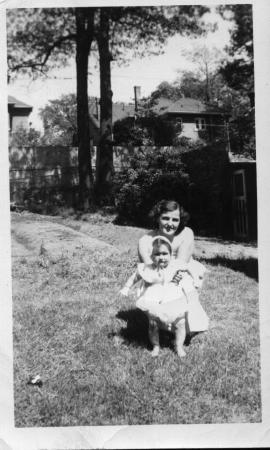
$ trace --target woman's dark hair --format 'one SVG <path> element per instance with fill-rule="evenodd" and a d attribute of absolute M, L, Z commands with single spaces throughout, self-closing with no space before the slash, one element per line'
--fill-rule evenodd
<path fill-rule="evenodd" d="M 149 214 L 149 218 L 151 219 L 152 225 L 155 228 L 159 227 L 158 226 L 158 220 L 162 214 L 173 211 L 178 210 L 179 210 L 180 214 L 180 223 L 178 228 L 176 232 L 176 234 L 178 234 L 184 229 L 188 222 L 190 217 L 188 213 L 186 212 L 182 206 L 180 206 L 178 202 L 171 200 L 161 200 L 157 204 L 156 203 L 152 209 Z"/>

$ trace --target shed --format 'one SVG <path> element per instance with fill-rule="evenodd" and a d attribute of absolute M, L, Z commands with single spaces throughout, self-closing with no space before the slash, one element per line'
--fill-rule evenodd
<path fill-rule="evenodd" d="M 230 164 L 229 162 L 232 192 L 232 210 L 233 232 L 233 236 L 237 238 L 250 240 L 257 239 L 257 188 L 256 165 L 256 161 L 251 159 L 229 154 Z"/>

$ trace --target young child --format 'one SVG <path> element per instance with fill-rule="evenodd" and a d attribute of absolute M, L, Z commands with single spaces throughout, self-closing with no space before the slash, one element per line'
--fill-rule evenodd
<path fill-rule="evenodd" d="M 131 288 L 137 287 L 137 299 L 136 306 L 147 314 L 149 319 L 149 338 L 153 348 L 152 355 L 157 356 L 159 352 L 159 329 L 164 328 L 175 333 L 175 346 L 177 354 L 181 357 L 185 356 L 185 352 L 183 346 L 186 334 L 186 318 L 188 318 L 190 306 L 198 296 L 195 286 L 201 283 L 202 272 L 201 268 L 204 267 L 199 263 L 195 262 L 184 264 L 172 258 L 172 248 L 169 240 L 162 236 L 156 236 L 153 240 L 153 244 L 152 257 L 153 263 L 148 265 L 142 263 L 138 264 L 136 272 L 129 278 L 120 294 L 127 296 Z M 202 311 L 207 320 L 207 329 L 208 323 L 208 318 L 199 303 L 201 317 Z M 198 314 L 198 303 L 196 308 Z"/>

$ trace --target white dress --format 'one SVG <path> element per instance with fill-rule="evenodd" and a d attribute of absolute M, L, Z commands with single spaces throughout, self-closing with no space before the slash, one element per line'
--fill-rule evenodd
<path fill-rule="evenodd" d="M 137 271 L 137 279 L 139 279 L 136 284 L 137 290 L 137 299 L 136 306 L 150 316 L 155 318 L 166 325 L 170 330 L 172 325 L 176 324 L 179 319 L 186 317 L 189 331 L 204 331 L 208 329 L 208 318 L 199 301 L 198 293 L 194 283 L 194 278 L 205 272 L 205 268 L 201 263 L 194 261 L 187 264 L 187 271 L 182 272 L 182 280 L 177 284 L 171 282 L 177 270 L 177 259 L 170 262 L 169 266 L 161 271 L 159 271 L 152 265 L 147 265 L 143 263 L 138 264 Z"/>

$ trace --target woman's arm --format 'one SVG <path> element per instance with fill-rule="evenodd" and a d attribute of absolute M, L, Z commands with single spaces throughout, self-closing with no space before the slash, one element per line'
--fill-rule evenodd
<path fill-rule="evenodd" d="M 193 254 L 194 250 L 194 235 L 193 231 L 189 228 L 185 228 L 185 233 L 184 238 L 180 245 L 179 246 L 176 251 L 176 259 L 184 263 L 188 263 L 190 260 Z"/>
<path fill-rule="evenodd" d="M 150 252 L 149 251 L 149 238 L 152 239 L 148 236 L 146 235 L 141 238 L 140 239 L 138 245 L 138 254 L 140 262 L 142 262 L 148 265 L 153 263 Z"/>

